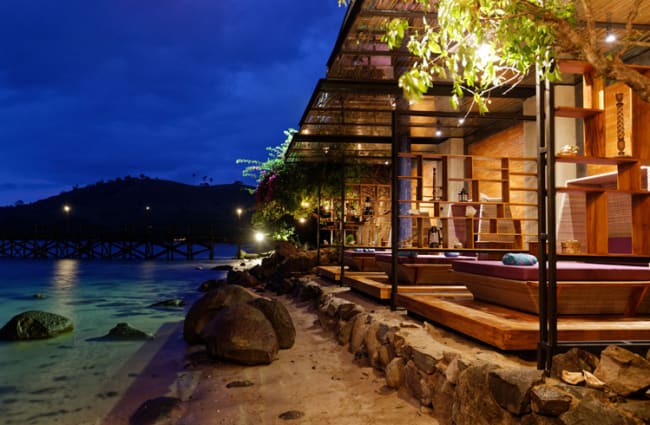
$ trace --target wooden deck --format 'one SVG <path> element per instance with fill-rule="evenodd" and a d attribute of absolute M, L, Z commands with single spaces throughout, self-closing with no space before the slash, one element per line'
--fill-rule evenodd
<path fill-rule="evenodd" d="M 315 271 L 318 276 L 328 279 L 336 281 L 340 281 L 341 277 L 341 268 L 339 264 L 334 266 L 320 266 L 316 267 Z M 374 276 L 381 277 L 386 275 L 382 272 L 368 272 L 354 271 L 345 266 L 344 270 L 344 274 L 346 278 L 349 276 Z"/>
<path fill-rule="evenodd" d="M 344 279 L 344 284 L 371 297 L 381 300 L 390 300 L 392 286 L 388 278 L 385 274 L 365 273 L 346 273 Z M 447 285 L 443 286 L 437 285 L 399 285 L 397 289 L 398 293 L 407 294 L 420 294 L 424 293 L 444 297 L 471 298 L 471 294 L 464 285 Z"/>
<path fill-rule="evenodd" d="M 314 269 L 317 275 L 331 280 L 339 281 L 341 276 L 340 275 L 341 268 L 340 265 L 336 265 L 332 266 L 318 266 Z M 345 270 L 346 275 L 349 269 L 346 265 Z"/>
<path fill-rule="evenodd" d="M 434 294 L 415 294 L 397 293 L 397 304 L 405 308 L 409 311 L 433 322 L 438 323 L 503 350 L 536 350 L 539 337 L 539 317 L 535 315 L 488 303 L 465 298 L 441 297 Z M 563 316 L 558 319 L 558 341 L 590 341 L 603 340 L 607 341 L 650 340 L 650 315 L 629 317 L 605 315 L 601 316 Z"/>

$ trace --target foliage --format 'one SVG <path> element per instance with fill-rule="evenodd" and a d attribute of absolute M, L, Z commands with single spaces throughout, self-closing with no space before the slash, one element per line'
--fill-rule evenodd
<path fill-rule="evenodd" d="M 552 81 L 560 77 L 554 60 L 560 55 L 588 61 L 604 78 L 625 82 L 645 100 L 650 102 L 650 78 L 624 65 L 624 55 L 633 46 L 648 46 L 642 39 L 644 34 L 634 30 L 632 23 L 638 13 L 641 2 L 631 2 L 625 29 L 619 31 L 619 42 L 607 45 L 597 28 L 591 3 L 587 0 L 401 0 L 406 3 L 422 5 L 421 29 L 417 30 L 414 23 L 402 18 L 395 18 L 387 23 L 383 40 L 393 49 L 405 46 L 416 59 L 412 67 L 399 77 L 399 84 L 408 99 L 418 99 L 439 79 L 452 81 L 451 105 L 457 108 L 461 97 L 469 94 L 481 112 L 486 112 L 490 94 L 498 87 L 517 85 L 535 66 L 539 70 L 541 78 Z M 347 0 L 338 0 L 339 6 L 348 4 Z"/>
<path fill-rule="evenodd" d="M 254 190 L 255 198 L 255 211 L 251 219 L 253 225 L 263 227 L 275 240 L 288 240 L 294 236 L 294 224 L 297 219 L 310 217 L 317 209 L 319 190 L 322 199 L 340 199 L 343 175 L 340 163 L 315 163 L 303 162 L 299 164 L 285 161 L 286 152 L 296 131 L 291 129 L 284 132 L 287 138 L 280 146 L 266 148 L 270 155 L 266 161 L 244 160 L 237 160 L 237 164 L 248 164 L 242 173 L 246 176 L 256 177 L 258 184 Z M 388 181 L 387 171 L 386 167 L 371 170 L 361 165 L 354 167 L 347 165 L 345 175 L 346 181 L 355 181 L 364 176 L 370 176 L 384 183 Z"/>
<path fill-rule="evenodd" d="M 400 77 L 399 83 L 408 98 L 418 99 L 433 85 L 435 78 L 451 80 L 453 85 L 450 101 L 454 108 L 458 107 L 460 98 L 469 92 L 481 112 L 487 111 L 486 99 L 493 89 L 506 85 L 515 85 L 522 81 L 532 67 L 539 65 L 544 79 L 554 80 L 559 77 L 557 69 L 551 65 L 555 58 L 554 42 L 556 35 L 555 27 L 547 18 L 571 20 L 576 14 L 572 3 L 559 0 L 544 1 L 543 5 L 544 15 L 538 15 L 531 12 L 527 1 L 507 0 L 476 1 L 472 0 L 441 0 L 436 3 L 438 16 L 425 13 L 422 18 L 423 30 L 410 32 L 407 19 L 397 18 L 390 21 L 383 39 L 391 49 L 401 47 L 405 40 L 408 51 L 418 59 L 412 67 Z M 430 13 L 433 3 L 429 0 L 413 0 L 422 5 L 425 11 Z"/>
<path fill-rule="evenodd" d="M 322 194 L 328 193 L 334 185 L 339 184 L 340 180 L 323 178 L 323 167 L 317 164 L 295 164 L 285 161 L 285 154 L 297 130 L 290 129 L 284 132 L 286 139 L 281 145 L 274 147 L 267 147 L 268 157 L 266 161 L 239 159 L 237 164 L 248 164 L 243 171 L 243 176 L 254 177 L 258 183 L 254 191 L 256 203 L 254 213 L 251 219 L 252 223 L 265 228 L 275 240 L 289 240 L 294 234 L 293 224 L 295 218 L 308 217 L 316 202 L 316 196 L 320 181 Z"/>
<path fill-rule="evenodd" d="M 284 131 L 286 138 L 284 142 L 280 145 L 275 147 L 267 147 L 268 159 L 264 161 L 245 159 L 237 159 L 236 164 L 248 164 L 244 169 L 242 173 L 245 177 L 254 177 L 258 183 L 260 183 L 271 174 L 277 174 L 283 169 L 284 165 L 285 154 L 297 130 L 291 128 Z"/>

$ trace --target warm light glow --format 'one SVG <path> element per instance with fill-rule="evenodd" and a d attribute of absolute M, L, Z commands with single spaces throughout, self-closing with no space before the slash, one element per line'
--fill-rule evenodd
<path fill-rule="evenodd" d="M 304 217 L 300 217 L 299 219 L 299 223 L 302 224 L 303 224 L 307 221 L 306 220 Z"/>
<path fill-rule="evenodd" d="M 442 135 L 442 131 L 440 130 L 436 130 L 436 136 L 438 136 L 438 137 Z"/>
<path fill-rule="evenodd" d="M 605 42 L 607 43 L 611 43 L 615 42 L 617 38 L 616 35 L 610 32 L 606 35 Z"/>
<path fill-rule="evenodd" d="M 69 214 L 71 210 L 71 207 L 67 204 L 63 206 L 63 211 L 67 214 Z"/>
<path fill-rule="evenodd" d="M 262 242 L 264 239 L 264 234 L 260 232 L 256 232 L 254 236 L 256 242 Z"/>
<path fill-rule="evenodd" d="M 310 204 L 310 202 L 308 201 L 302 201 L 301 204 L 302 207 L 305 208 L 309 208 Z"/>
<path fill-rule="evenodd" d="M 236 211 L 237 215 L 240 216 L 241 216 L 242 212 L 243 212 L 242 208 L 237 208 Z"/>
<path fill-rule="evenodd" d="M 463 125 L 465 121 L 465 119 L 464 118 L 460 118 L 458 121 L 459 126 L 460 125 Z"/>
<path fill-rule="evenodd" d="M 495 53 L 492 47 L 486 43 L 482 43 L 477 50 L 478 59 L 479 59 L 477 65 L 482 68 L 486 66 L 490 62 L 494 61 L 495 57 Z"/>

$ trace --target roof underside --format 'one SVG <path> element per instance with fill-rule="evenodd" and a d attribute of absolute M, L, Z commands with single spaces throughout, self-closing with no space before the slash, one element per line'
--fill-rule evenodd
<path fill-rule="evenodd" d="M 520 84 L 491 95 L 488 113 L 481 115 L 474 111 L 471 96 L 466 96 L 456 111 L 450 104 L 451 85 L 447 82 L 440 82 L 419 102 L 396 108 L 396 102 L 402 102 L 397 80 L 400 74 L 411 66 L 413 59 L 405 50 L 389 51 L 381 39 L 386 21 L 394 17 L 406 18 L 416 27 L 423 17 L 419 4 L 398 0 L 358 0 L 351 2 L 329 61 L 327 78 L 319 81 L 301 119 L 299 133 L 295 135 L 287 155 L 288 161 L 320 161 L 333 158 L 360 159 L 364 161 L 385 161 L 390 159 L 393 122 L 410 137 L 413 150 L 424 149 L 452 138 L 462 138 L 467 145 L 521 122 L 535 120 L 535 115 L 523 115 L 523 102 L 535 95 L 534 79 L 530 77 Z M 621 27 L 618 23 L 626 21 L 630 2 L 638 0 L 625 0 L 614 3 L 604 0 L 591 0 L 602 33 L 613 27 Z M 646 1 L 635 20 L 638 28 L 650 34 L 650 2 Z M 631 53 L 637 58 L 646 56 L 646 49 L 637 49 Z M 433 22 L 436 16 L 428 15 L 428 21 Z"/>

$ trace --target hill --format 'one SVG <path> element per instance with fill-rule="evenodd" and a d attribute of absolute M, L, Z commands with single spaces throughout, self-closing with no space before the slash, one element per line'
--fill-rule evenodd
<path fill-rule="evenodd" d="M 231 184 L 194 186 L 160 179 L 126 177 L 74 189 L 30 204 L 5 207 L 0 207 L 0 236 L 12 238 L 26 238 L 51 234 L 60 235 L 64 233 L 85 236 L 89 234 L 123 233 L 181 237 L 190 234 L 200 234 L 209 235 L 219 240 L 236 240 L 239 229 L 236 208 L 242 208 L 241 224 L 247 223 L 249 214 L 253 206 L 254 198 L 249 191 L 250 187 L 239 182 Z M 63 208 L 68 205 L 68 212 Z"/>

